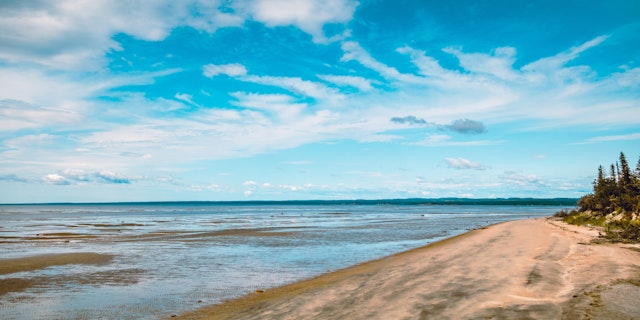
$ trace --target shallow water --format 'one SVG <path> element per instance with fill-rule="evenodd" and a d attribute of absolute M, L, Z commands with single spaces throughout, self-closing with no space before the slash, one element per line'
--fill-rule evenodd
<path fill-rule="evenodd" d="M 78 252 L 95 252 L 115 255 L 108 264 L 70 264 L 32 271 L 0 275 L 0 281 L 10 279 L 30 280 L 30 285 L 23 290 L 0 295 L 0 319 L 94 319 L 98 318 L 141 319 L 161 318 L 259 290 L 292 282 L 414 248 L 476 228 L 500 222 L 535 217 L 548 216 L 564 207 L 540 206 L 402 205 L 290 205 L 157 204 L 115 204 L 111 205 L 68 205 L 0 206 L 0 259 L 17 258 L 42 254 Z"/>

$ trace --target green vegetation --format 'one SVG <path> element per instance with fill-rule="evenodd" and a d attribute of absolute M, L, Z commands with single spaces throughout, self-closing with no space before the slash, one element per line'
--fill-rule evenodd
<path fill-rule="evenodd" d="M 598 226 L 603 228 L 605 238 L 615 241 L 627 241 L 640 242 L 640 159 L 634 171 L 630 169 L 624 153 L 620 152 L 619 161 L 610 166 L 609 174 L 605 175 L 603 167 L 598 167 L 598 175 L 594 183 L 594 193 L 583 196 L 578 202 L 578 209 L 570 211 L 564 210 L 556 213 L 555 216 L 562 218 L 565 222 L 578 225 L 587 225 Z"/>

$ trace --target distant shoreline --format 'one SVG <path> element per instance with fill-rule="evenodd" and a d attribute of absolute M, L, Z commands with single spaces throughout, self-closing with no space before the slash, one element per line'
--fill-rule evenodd
<path fill-rule="evenodd" d="M 321 205 L 484 205 L 537 206 L 575 206 L 579 198 L 480 198 L 476 199 L 466 198 L 407 198 L 405 199 L 380 199 L 326 200 L 242 200 L 220 201 L 151 201 L 129 202 L 64 202 L 42 203 L 6 203 L 0 204 L 2 206 L 44 206 L 49 205 L 53 206 L 62 205 L 78 206 L 87 205 L 131 205 L 133 206 L 140 205 L 227 205 L 231 206 L 238 205 Z"/>

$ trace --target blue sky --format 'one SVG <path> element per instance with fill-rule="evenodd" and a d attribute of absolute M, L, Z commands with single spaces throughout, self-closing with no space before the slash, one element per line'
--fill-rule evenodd
<path fill-rule="evenodd" d="M 640 149 L 640 2 L 636 1 L 531 1 L 237 0 L 132 1 L 64 0 L 56 1 L 1 1 L 0 11 L 0 203 L 188 200 L 327 199 L 437 197 L 578 197 L 590 191 L 598 165 L 609 166 L 622 150 L 635 165 Z"/>

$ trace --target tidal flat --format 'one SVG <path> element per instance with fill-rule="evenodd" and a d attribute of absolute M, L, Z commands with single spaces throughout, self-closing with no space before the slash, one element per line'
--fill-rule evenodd
<path fill-rule="evenodd" d="M 235 205 L 182 203 L 178 204 L 30 205 L 0 206 L 0 313 L 3 319 L 97 318 L 150 319 L 164 318 L 259 291 L 281 286 L 412 249 L 474 229 L 501 222 L 547 216 L 564 207 L 556 206 L 466 205 L 279 205 L 275 204 Z"/>

